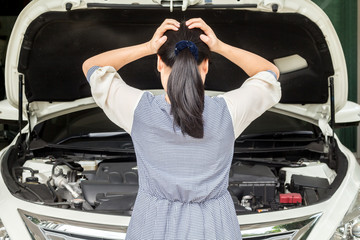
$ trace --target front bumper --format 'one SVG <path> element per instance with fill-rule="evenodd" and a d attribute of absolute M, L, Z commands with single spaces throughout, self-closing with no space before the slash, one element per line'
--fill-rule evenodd
<path fill-rule="evenodd" d="M 29 202 L 16 198 L 10 193 L 3 180 L 2 176 L 0 176 L 0 218 L 12 240 L 29 240 L 34 239 L 30 234 L 36 234 L 39 239 L 95 239 L 100 234 L 107 239 L 121 239 L 125 237 L 125 233 L 130 220 L 130 217 L 71 210 L 51 207 Z M 342 146 L 339 146 L 348 159 L 348 167 L 347 172 L 340 186 L 330 199 L 320 203 L 305 207 L 274 212 L 270 212 L 258 214 L 242 215 L 238 217 L 244 239 L 262 239 L 270 237 L 276 237 L 276 239 L 299 239 L 301 238 L 318 240 L 325 239 L 330 239 L 336 230 L 357 194 L 360 186 L 360 168 L 355 158 L 351 152 Z M 0 152 L 0 159 L 3 159 L 4 150 Z"/>

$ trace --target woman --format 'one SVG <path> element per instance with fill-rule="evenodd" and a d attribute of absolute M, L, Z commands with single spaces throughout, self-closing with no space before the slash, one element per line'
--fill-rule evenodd
<path fill-rule="evenodd" d="M 234 141 L 253 120 L 279 101 L 281 93 L 277 79 L 280 72 L 272 63 L 252 53 L 228 45 L 219 40 L 209 26 L 201 19 L 195 18 L 182 24 L 172 19 L 165 20 L 155 33 L 150 41 L 139 45 L 109 51 L 88 59 L 83 65 L 83 70 L 89 80 L 93 96 L 96 102 L 105 112 L 110 119 L 131 134 L 136 153 L 139 176 L 139 190 L 127 234 L 127 239 L 242 239 L 232 199 L 228 191 L 228 177 L 233 155 Z M 209 50 L 220 54 L 239 66 L 251 77 L 240 88 L 213 98 L 204 96 L 204 83 L 208 68 Z M 125 84 L 117 72 L 123 66 L 142 57 L 158 53 L 157 66 L 166 95 L 154 96 L 150 93 L 133 88 Z"/>

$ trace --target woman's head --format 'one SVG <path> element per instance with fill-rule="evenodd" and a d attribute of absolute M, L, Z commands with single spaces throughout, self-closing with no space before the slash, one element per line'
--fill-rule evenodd
<path fill-rule="evenodd" d="M 204 81 L 207 70 L 210 53 L 208 46 L 199 38 L 203 31 L 197 28 L 193 29 L 188 29 L 185 23 L 181 23 L 180 27 L 178 31 L 168 31 L 163 35 L 167 35 L 167 41 L 162 45 L 158 51 L 159 58 L 158 69 L 161 68 L 164 72 L 169 71 L 167 79 L 163 79 L 167 77 L 162 76 L 162 81 L 164 88 L 167 92 L 168 97 L 171 103 L 171 113 L 174 118 L 174 123 L 180 127 L 183 133 L 196 138 L 203 138 L 203 120 L 202 115 L 204 107 Z M 176 44 L 181 47 L 175 51 Z M 194 52 L 197 47 L 197 57 Z M 190 42 L 180 42 L 185 40 Z M 159 65 L 166 65 L 159 67 Z"/>

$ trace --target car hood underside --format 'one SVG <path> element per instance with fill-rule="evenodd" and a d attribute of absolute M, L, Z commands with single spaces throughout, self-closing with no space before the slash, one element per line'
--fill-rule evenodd
<path fill-rule="evenodd" d="M 146 40 L 150 39 L 158 25 L 167 17 L 183 20 L 195 17 L 201 17 L 211 26 L 219 37 L 225 42 L 254 52 L 263 56 L 270 61 L 296 55 L 301 56 L 292 61 L 303 61 L 303 66 L 281 74 L 280 80 L 282 87 L 282 94 L 281 103 L 305 104 L 309 103 L 322 104 L 328 102 L 328 77 L 334 74 L 333 67 L 328 46 L 323 33 L 316 24 L 304 16 L 299 14 L 227 10 L 213 10 L 201 11 L 189 9 L 185 12 L 177 12 L 169 13 L 167 9 L 81 9 L 65 12 L 46 12 L 36 18 L 27 28 L 21 48 L 18 69 L 25 77 L 25 89 L 26 97 L 29 102 L 38 101 L 71 101 L 91 96 L 90 88 L 82 72 L 81 68 L 83 61 L 92 56 L 107 50 L 141 43 Z M 237 88 L 247 79 L 247 75 L 242 70 L 226 59 L 219 55 L 213 53 L 205 87 L 207 90 L 228 91 Z M 142 89 L 160 89 L 161 85 L 156 68 L 156 56 L 149 56 L 129 64 L 120 70 L 120 74 L 129 85 Z"/>

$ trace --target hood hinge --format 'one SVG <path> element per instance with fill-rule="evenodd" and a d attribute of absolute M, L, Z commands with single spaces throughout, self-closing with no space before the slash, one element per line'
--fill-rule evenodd
<path fill-rule="evenodd" d="M 328 164 L 331 169 L 335 169 L 336 167 L 336 160 L 335 147 L 336 147 L 334 135 L 334 131 L 333 130 L 328 123 L 329 118 L 329 114 L 324 114 L 323 113 L 321 118 L 319 118 L 318 125 L 321 130 L 323 134 L 325 139 L 324 152 L 328 154 Z"/>
<path fill-rule="evenodd" d="M 321 116 L 318 121 L 318 125 L 322 132 L 325 138 L 326 147 L 325 152 L 327 153 L 329 150 L 329 146 L 330 138 L 333 137 L 333 131 L 329 124 L 328 125 L 329 115 L 329 111 L 328 107 L 324 107 L 324 110 L 322 114 L 321 112 Z"/>
<path fill-rule="evenodd" d="M 26 109 L 28 121 L 28 133 L 26 141 L 27 143 L 27 151 L 29 151 L 30 147 L 30 143 L 32 139 L 31 137 L 32 129 L 32 115 L 33 115 L 30 107 L 30 103 L 29 102 L 26 106 Z"/>
<path fill-rule="evenodd" d="M 334 79 L 333 77 L 329 77 L 329 87 L 330 103 L 330 107 L 327 105 L 322 106 L 323 110 L 320 114 L 321 115 L 319 119 L 319 126 L 326 138 L 326 141 L 328 144 L 329 138 L 334 137 L 334 131 L 333 131 L 335 123 L 335 109 L 334 88 Z M 330 127 L 328 123 L 330 119 Z"/>
<path fill-rule="evenodd" d="M 30 103 L 26 103 L 26 112 L 28 121 L 29 129 L 28 133 L 26 133 L 22 134 L 23 122 L 23 98 L 24 78 L 24 74 L 20 73 L 19 74 L 19 78 L 18 97 L 18 117 L 19 137 L 20 142 L 19 140 L 17 147 L 19 152 L 18 153 L 19 156 L 23 156 L 29 149 L 30 142 L 31 122 L 31 118 Z"/>
<path fill-rule="evenodd" d="M 29 126 L 29 132 L 31 132 L 37 123 L 36 108 L 36 104 L 34 107 L 34 103 L 28 103 L 27 106 L 27 115 Z"/>
<path fill-rule="evenodd" d="M 23 123 L 22 125 L 23 119 L 23 94 L 24 78 L 24 74 L 20 73 L 19 73 L 18 92 L 18 117 L 19 137 L 19 141 L 17 141 L 17 147 L 16 145 L 18 152 L 18 157 L 22 157 L 23 156 L 25 152 L 24 139 L 25 136 L 22 133 Z"/>
<path fill-rule="evenodd" d="M 181 6 L 182 11 L 186 11 L 187 7 L 191 5 L 194 5 L 202 1 L 203 0 L 153 0 L 153 2 L 155 2 L 165 7 L 169 7 L 171 13 L 172 12 L 173 12 L 174 7 L 179 7 Z"/>
<path fill-rule="evenodd" d="M 333 77 L 329 77 L 329 81 L 330 103 L 330 107 L 328 106 L 324 106 L 323 109 L 324 110 L 321 114 L 321 117 L 319 118 L 318 125 L 324 135 L 325 139 L 325 147 L 324 152 L 328 153 L 329 163 L 329 167 L 333 169 L 336 167 L 336 159 L 335 148 L 336 146 L 334 134 L 335 116 L 335 109 L 334 88 L 334 81 Z M 330 120 L 330 126 L 329 123 L 329 118 Z"/>

